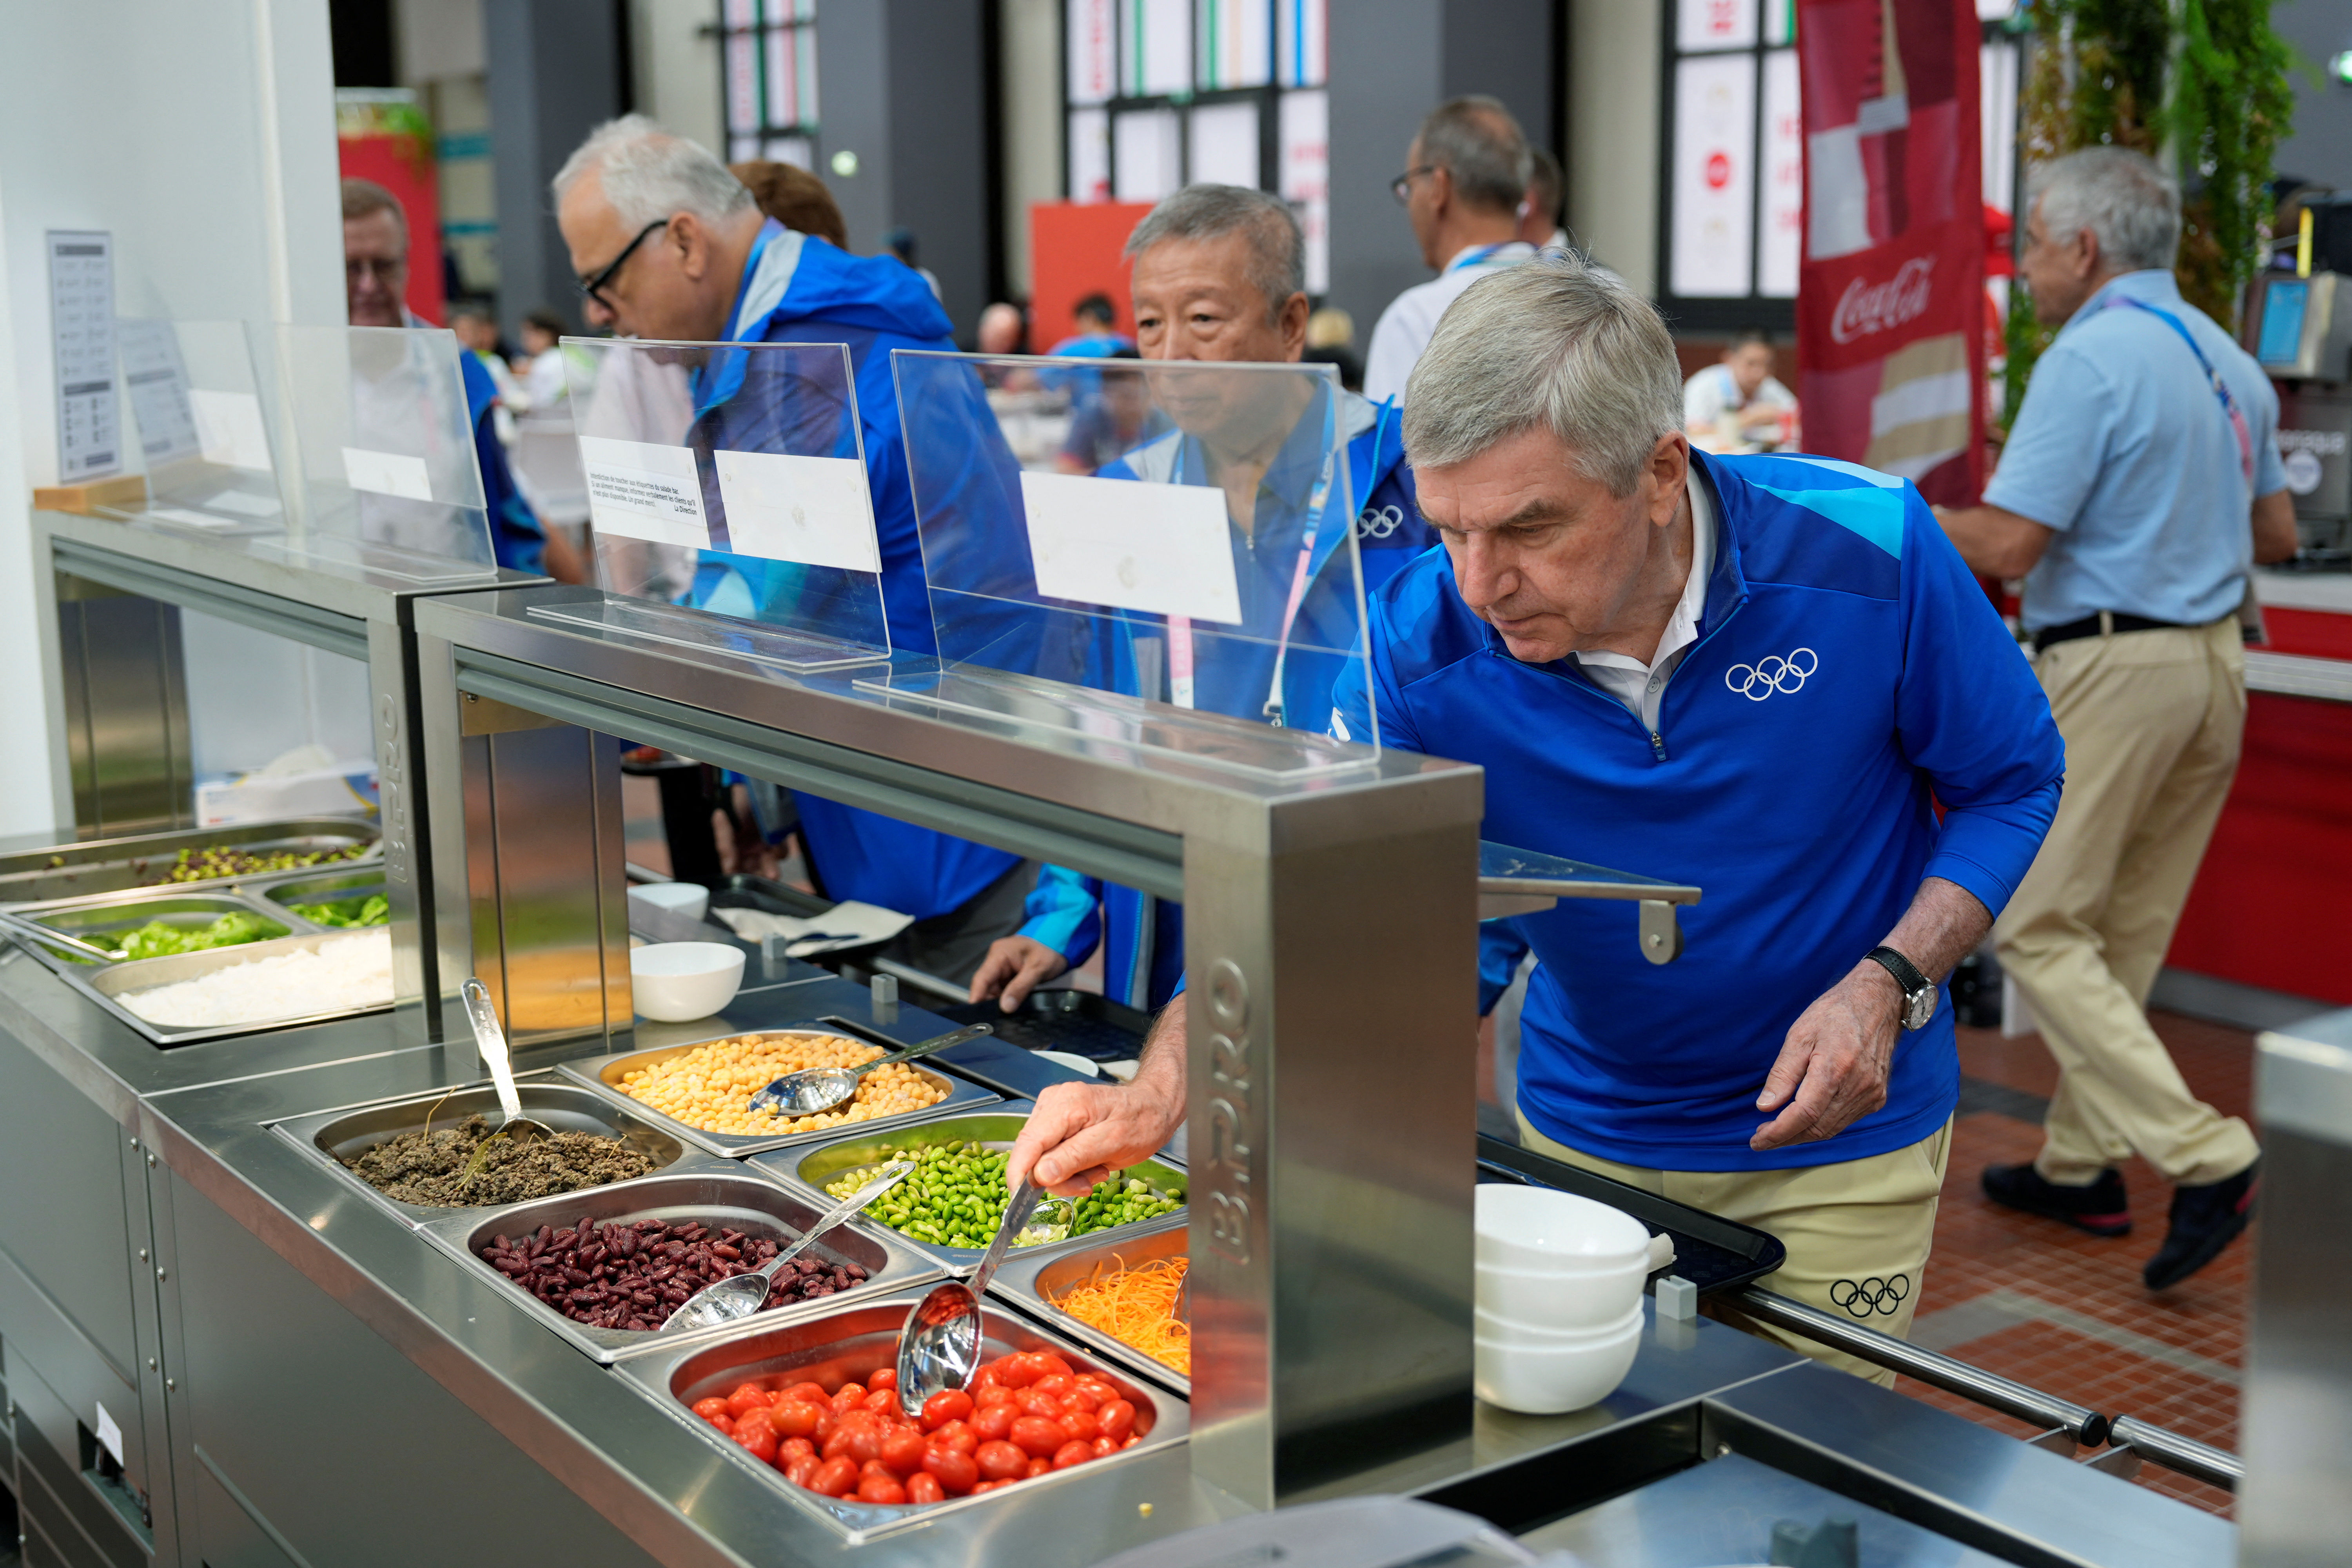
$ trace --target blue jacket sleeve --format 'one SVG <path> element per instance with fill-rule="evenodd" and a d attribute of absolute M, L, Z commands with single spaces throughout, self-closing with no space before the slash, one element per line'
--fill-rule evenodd
<path fill-rule="evenodd" d="M 2031 866 L 2055 815 L 2064 771 L 2064 747 L 2044 695 L 2021 650 L 1917 494 L 1907 487 L 1902 594 L 1905 622 L 1904 664 L 1896 693 L 1897 740 L 1908 760 L 1928 776 L 1946 812 L 1936 848 L 1923 874 L 1957 882 L 1998 916 Z"/>
<path fill-rule="evenodd" d="M 1479 928 L 1479 1014 L 1482 1018 L 1491 1014 L 1504 992 L 1508 988 L 1529 946 L 1509 920 L 1497 920 L 1483 922 Z"/>
<path fill-rule="evenodd" d="M 1370 744 L 1376 737 L 1380 745 L 1416 751 L 1425 751 L 1412 727 L 1395 679 L 1389 651 L 1391 626 L 1389 595 L 1385 591 L 1367 595 L 1362 647 L 1367 650 L 1371 677 L 1369 692 L 1360 683 L 1341 677 L 1333 691 L 1329 734 L 1334 738 Z M 1370 709 L 1377 706 L 1377 726 Z"/>
<path fill-rule="evenodd" d="M 1037 882 L 1024 901 L 1024 921 L 1018 933 L 1056 950 L 1073 968 L 1087 960 L 1100 941 L 1102 881 L 1049 863 L 1042 868 Z"/>

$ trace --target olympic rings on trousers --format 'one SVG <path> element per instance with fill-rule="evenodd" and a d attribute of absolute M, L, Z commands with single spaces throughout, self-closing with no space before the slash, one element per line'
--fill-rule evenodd
<path fill-rule="evenodd" d="M 1792 693 L 1801 689 L 1809 677 L 1819 669 L 1820 657 L 1810 647 L 1798 647 L 1786 657 L 1768 656 L 1754 665 L 1737 664 L 1726 672 L 1726 688 L 1754 701 L 1763 701 L 1775 692 Z"/>
<path fill-rule="evenodd" d="M 1356 532 L 1359 539 L 1385 539 L 1405 521 L 1402 508 L 1391 504 L 1376 509 L 1369 508 L 1357 519 Z"/>
<path fill-rule="evenodd" d="M 1898 1274 L 1885 1278 L 1869 1277 L 1858 1282 L 1851 1279 L 1840 1279 L 1832 1282 L 1828 1293 L 1832 1303 L 1859 1319 L 1865 1319 L 1874 1314 L 1895 1316 L 1909 1293 L 1907 1276 Z"/>

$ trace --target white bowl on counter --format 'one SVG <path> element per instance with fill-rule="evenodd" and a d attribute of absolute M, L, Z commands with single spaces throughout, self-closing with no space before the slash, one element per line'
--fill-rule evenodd
<path fill-rule="evenodd" d="M 1638 1315 L 1616 1333 L 1595 1336 L 1589 1342 L 1547 1347 L 1498 1343 L 1482 1336 L 1474 1339 L 1474 1389 L 1480 1399 L 1503 1408 L 1531 1415 L 1554 1415 L 1584 1409 L 1606 1398 L 1622 1382 L 1637 1356 L 1645 1324 Z"/>
<path fill-rule="evenodd" d="M 700 921 L 708 912 L 710 896 L 709 889 L 701 884 L 683 881 L 632 885 L 628 889 L 628 896 L 655 908 L 677 913 L 691 921 Z"/>
<path fill-rule="evenodd" d="M 743 979 L 746 953 L 740 947 L 717 942 L 653 943 L 630 951 L 633 1009 L 640 1016 L 661 1022 L 687 1022 L 708 1017 L 724 1008 L 736 996 Z"/>
<path fill-rule="evenodd" d="M 1648 1228 L 1630 1215 L 1590 1198 L 1538 1186 L 1492 1183 L 1477 1185 L 1475 1201 L 1475 1257 L 1479 1265 L 1545 1273 L 1574 1274 L 1605 1272 L 1647 1259 L 1650 1239 Z"/>
<path fill-rule="evenodd" d="M 1585 1272 L 1567 1273 L 1511 1268 L 1479 1262 L 1475 1268 L 1475 1298 L 1477 1307 L 1500 1318 L 1566 1331 L 1583 1331 L 1620 1323 L 1629 1310 L 1637 1310 L 1649 1272 L 1647 1257 Z"/>
<path fill-rule="evenodd" d="M 1474 1309 L 1474 1332 L 1476 1337 L 1501 1345 L 1542 1349 L 1562 1349 L 1612 1343 L 1622 1338 L 1628 1328 L 1638 1326 L 1643 1312 L 1638 1300 L 1629 1312 L 1622 1312 L 1609 1321 L 1589 1329 L 1567 1329 L 1496 1315 L 1483 1308 Z"/>

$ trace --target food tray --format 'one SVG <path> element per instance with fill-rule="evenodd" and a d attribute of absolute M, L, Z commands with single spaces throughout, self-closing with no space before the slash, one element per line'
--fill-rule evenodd
<path fill-rule="evenodd" d="M 495 1088 L 486 1083 L 451 1090 L 437 1089 L 394 1100 L 310 1113 L 273 1122 L 273 1130 L 351 1186 L 413 1226 L 456 1216 L 476 1217 L 507 1205 L 456 1209 L 410 1204 L 389 1197 L 348 1169 L 338 1156 L 352 1156 L 425 1124 L 428 1113 L 436 1124 L 454 1125 L 478 1112 L 495 1124 L 501 1116 Z M 616 1109 L 605 1097 L 539 1072 L 519 1078 L 517 1087 L 522 1112 L 556 1129 L 614 1134 L 655 1163 L 646 1179 L 689 1168 L 726 1169 L 654 1126 Z"/>
<path fill-rule="evenodd" d="M 996 1111 L 961 1115 L 952 1111 L 897 1126 L 877 1123 L 870 1133 L 862 1129 L 825 1143 L 813 1151 L 795 1150 L 761 1155 L 752 1162 L 821 1201 L 832 1201 L 824 1185 L 851 1169 L 879 1163 L 881 1147 L 961 1140 L 978 1142 L 995 1151 L 1010 1150 L 1034 1107 L 1034 1101 L 1011 1101 Z M 1188 1188 L 1190 1182 L 1181 1163 L 1163 1153 L 1130 1168 L 1149 1186 L 1166 1194 Z M 944 1261 L 955 1274 L 970 1273 L 985 1249 L 938 1245 L 892 1229 L 891 1234 L 902 1243 Z M 1140 1224 L 1008 1251 L 1006 1268 L 1015 1259 L 1043 1257 L 1140 1231 Z M 1163 1219 L 1180 1222 L 1188 1211 L 1181 1208 Z"/>
<path fill-rule="evenodd" d="M 302 1015 L 236 1024 L 183 1029 L 159 1026 L 142 1019 L 118 1000 L 120 994 L 192 979 L 240 963 L 317 949 L 320 944 L 365 932 L 320 930 L 289 919 L 287 923 L 302 927 L 298 934 L 235 946 L 104 965 L 78 965 L 42 955 L 64 981 L 158 1047 L 167 1048 L 215 1038 L 260 1033 L 392 1009 L 393 999 L 370 1006 L 328 1009 Z M 36 945 L 27 939 L 17 939 L 26 946 Z"/>
<path fill-rule="evenodd" d="M 103 946 L 113 946 L 110 941 L 156 920 L 173 925 L 204 926 L 228 913 L 243 912 L 279 924 L 289 935 L 314 933 L 325 929 L 233 889 L 182 892 L 143 889 L 21 907 L 13 911 L 17 918 Z M 6 933 L 48 967 L 62 973 L 99 972 L 115 966 L 97 960 L 82 961 L 13 931 Z"/>
<path fill-rule="evenodd" d="M 1776 1271 L 1786 1259 L 1785 1247 L 1769 1234 L 1645 1192 L 1641 1189 L 1482 1134 L 1477 1141 L 1478 1179 L 1540 1185 L 1576 1194 L 1625 1212 L 1654 1231 L 1668 1234 L 1675 1244 L 1675 1262 L 1659 1274 L 1689 1279 L 1702 1297 L 1735 1289 Z"/>
<path fill-rule="evenodd" d="M 390 896 L 383 866 L 376 864 L 276 874 L 268 879 L 239 879 L 242 887 L 256 890 L 274 913 L 293 905 L 339 901 L 377 895 Z M 373 929 L 312 925 L 312 929 Z"/>
<path fill-rule="evenodd" d="M 257 853 L 287 850 L 320 851 L 364 846 L 380 854 L 380 831 L 373 819 L 358 816 L 321 816 L 207 828 L 184 829 L 61 844 L 0 855 L 0 904 L 43 902 L 138 888 L 168 868 L 181 850 L 226 846 Z M 326 868 L 304 868 L 302 874 L 313 874 Z"/>
<path fill-rule="evenodd" d="M 1137 1059 L 1150 1021 L 1150 1016 L 1096 993 L 1066 989 L 1033 991 L 1015 1013 L 1006 1016 L 995 1001 L 940 1006 L 925 1003 L 926 1011 L 958 1024 L 992 1023 L 997 1038 L 1024 1049 L 1058 1051 L 1097 1062 Z"/>
<path fill-rule="evenodd" d="M 1190 1226 L 1185 1215 L 1172 1214 L 1162 1219 L 1082 1238 L 1076 1245 L 1057 1247 L 1043 1257 L 1034 1248 L 1012 1253 L 988 1286 L 1030 1315 L 1105 1358 L 1190 1397 L 1190 1378 L 1113 1336 L 1081 1322 L 1055 1306 L 1052 1299 L 1085 1281 L 1099 1264 L 1105 1270 L 1187 1255 Z"/>
<path fill-rule="evenodd" d="M 739 1228 L 752 1237 L 788 1245 L 799 1238 L 826 1210 L 736 1163 L 709 1161 L 691 1171 L 653 1175 L 498 1208 L 447 1211 L 423 1226 L 425 1234 L 479 1275 L 505 1283 L 505 1277 L 478 1256 L 499 1236 L 521 1237 L 549 1224 L 561 1230 L 585 1217 L 596 1222 L 694 1221 Z M 836 1226 L 810 1249 L 815 1256 L 866 1268 L 869 1281 L 840 1295 L 759 1313 L 763 1321 L 778 1321 L 838 1310 L 844 1305 L 936 1279 L 943 1270 L 885 1229 L 851 1219 Z M 506 1283 L 517 1301 L 545 1325 L 597 1362 L 609 1364 L 631 1354 L 707 1343 L 735 1330 L 737 1323 L 673 1334 L 593 1328 L 565 1317 L 518 1287 Z"/>
<path fill-rule="evenodd" d="M 944 1518 L 952 1511 L 1005 1506 L 1053 1505 L 1070 1479 L 1135 1459 L 1186 1439 L 1190 1411 L 1183 1398 L 1136 1379 L 1072 1340 L 985 1302 L 982 1310 L 982 1357 L 989 1360 L 1012 1352 L 1050 1351 L 1105 1378 L 1136 1406 L 1141 1442 L 1118 1454 L 995 1491 L 927 1506 L 868 1504 L 821 1497 L 792 1483 L 692 1413 L 692 1402 L 755 1379 L 775 1385 L 811 1380 L 831 1390 L 890 1361 L 907 1317 L 923 1293 L 913 1289 L 858 1307 L 784 1321 L 780 1313 L 726 1326 L 717 1343 L 631 1358 L 615 1367 L 646 1399 L 698 1435 L 733 1464 L 749 1467 L 804 1510 L 827 1521 L 854 1541 Z"/>
<path fill-rule="evenodd" d="M 901 1048 L 900 1043 L 835 1018 L 829 1017 L 713 1033 L 691 1041 L 658 1047 L 578 1058 L 560 1065 L 561 1071 L 698 1148 L 726 1157 L 737 1157 L 840 1136 L 845 1129 L 837 1126 L 763 1137 L 750 1137 L 714 1132 L 691 1127 L 628 1095 L 620 1084 L 628 1071 L 676 1058 L 715 1039 L 796 1032 L 827 1034 L 889 1050 Z M 1003 1097 L 942 1068 L 931 1060 L 908 1064 L 926 1079 L 949 1091 L 946 1099 L 917 1111 L 856 1124 L 858 1129 L 899 1127 L 934 1114 L 1000 1102 Z"/>

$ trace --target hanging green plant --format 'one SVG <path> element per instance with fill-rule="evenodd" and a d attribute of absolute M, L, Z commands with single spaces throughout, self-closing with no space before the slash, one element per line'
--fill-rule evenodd
<path fill-rule="evenodd" d="M 2272 205 L 2268 191 L 2276 147 L 2290 127 L 2294 100 L 2286 77 L 2294 53 L 2269 25 L 2269 0 L 2182 0 L 2181 45 L 2168 126 L 2185 190 L 2182 247 L 2175 267 L 2184 298 L 2226 327 L 2235 328 L 2245 285 L 2260 266 Z"/>

